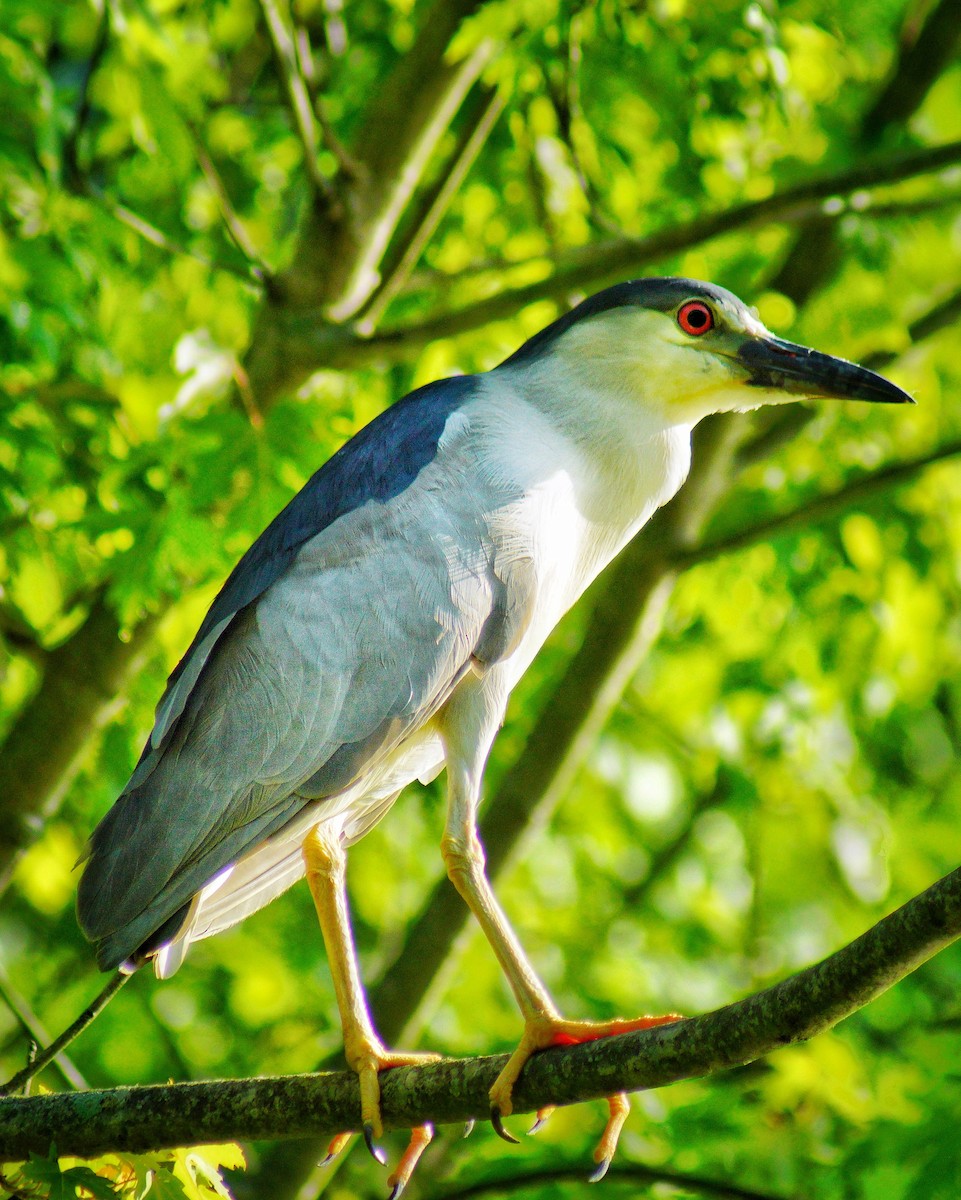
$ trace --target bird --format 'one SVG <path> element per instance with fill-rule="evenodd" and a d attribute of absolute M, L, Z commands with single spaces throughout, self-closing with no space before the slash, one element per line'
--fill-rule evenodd
<path fill-rule="evenodd" d="M 78 918 L 102 969 L 133 970 L 150 961 L 161 979 L 177 971 L 192 943 L 227 929 L 307 876 L 333 980 L 348 1065 L 358 1075 L 363 1136 L 382 1162 L 379 1072 L 436 1057 L 387 1048 L 373 1026 L 358 968 L 345 891 L 345 851 L 384 817 L 408 783 L 430 781 L 446 767 L 448 802 L 441 852 L 447 873 L 485 933 L 522 1014 L 523 1037 L 490 1091 L 491 1119 L 503 1137 L 514 1084 L 528 1058 L 537 1051 L 677 1019 L 674 1015 L 601 1022 L 565 1020 L 529 962 L 488 882 L 476 822 L 485 764 L 512 691 L 553 628 L 602 569 L 681 487 L 691 467 L 691 429 L 705 416 L 810 398 L 913 404 L 911 395 L 866 368 L 775 337 L 748 306 L 722 287 L 685 278 L 653 276 L 615 284 L 581 301 L 489 371 L 430 382 L 395 402 L 333 454 L 247 550 L 222 587 L 159 701 L 152 730 L 128 784 L 89 838 L 78 893 Z M 595 1158 L 602 1173 L 614 1152 L 627 1101 L 616 1095 Z M 397 1198 L 430 1136 L 417 1130 L 389 1182 Z"/>

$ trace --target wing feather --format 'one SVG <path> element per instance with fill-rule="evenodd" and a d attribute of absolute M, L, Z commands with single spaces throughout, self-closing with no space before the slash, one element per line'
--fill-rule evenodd
<path fill-rule="evenodd" d="M 79 896 L 80 920 L 89 937 L 98 940 L 100 964 L 109 967 L 134 954 L 210 880 L 297 821 L 306 808 L 354 788 L 360 809 L 350 817 L 354 829 L 366 828 L 387 806 L 376 784 L 378 765 L 434 714 L 469 668 L 477 646 L 508 646 L 514 637 L 492 634 L 492 623 L 519 610 L 495 569 L 486 516 L 499 502 L 479 484 L 472 504 L 450 503 L 472 462 L 466 422 L 460 422 L 458 436 L 402 490 L 384 500 L 371 498 L 304 540 L 271 581 L 227 618 L 212 611 L 194 642 L 207 657 L 198 669 L 188 653 L 171 686 L 188 689 L 159 714 L 165 724 L 126 790 L 94 834 Z M 289 864 L 259 891 L 269 900 L 290 876 Z M 370 779 L 370 814 L 364 816 L 365 779 Z M 233 605 L 243 594 L 242 581 L 233 585 Z M 391 797 L 404 781 L 391 780 Z M 248 900 L 259 893 L 252 879 Z"/>
<path fill-rule="evenodd" d="M 239 612 L 252 603 L 288 569 L 306 543 L 344 515 L 372 500 L 386 502 L 407 488 L 433 456 L 449 415 L 476 389 L 476 377 L 464 376 L 429 384 L 413 392 L 383 412 L 332 456 L 260 535 L 237 564 L 214 601 L 185 655 L 172 673 L 157 709 L 155 724 L 141 760 L 143 778 L 156 760 L 150 752 L 160 748 L 177 722 L 214 646 Z"/>

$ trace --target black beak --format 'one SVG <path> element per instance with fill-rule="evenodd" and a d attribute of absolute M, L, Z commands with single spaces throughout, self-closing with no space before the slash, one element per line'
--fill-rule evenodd
<path fill-rule="evenodd" d="M 773 337 L 754 337 L 747 340 L 737 351 L 738 360 L 748 369 L 750 386 L 782 390 L 799 396 L 860 400 L 883 403 L 916 403 L 910 395 L 878 374 L 845 360 L 828 355 Z"/>

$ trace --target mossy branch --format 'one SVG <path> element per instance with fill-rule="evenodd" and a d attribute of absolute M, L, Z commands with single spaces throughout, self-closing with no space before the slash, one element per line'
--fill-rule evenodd
<path fill-rule="evenodd" d="M 785 1045 L 806 1040 L 852 1014 L 961 935 L 961 871 L 960 867 L 824 961 L 774 986 L 714 1012 L 644 1032 L 547 1052 L 530 1061 L 515 1090 L 515 1111 L 525 1113 L 548 1104 L 571 1104 L 616 1092 L 646 1089 L 744 1064 Z M 60 1153 L 89 1156 L 111 1150 L 146 1151 L 193 1143 L 300 1137 L 356 1128 L 359 1106 L 357 1079 L 349 1072 L 124 1088 L 0 1100 L 0 1160 L 18 1160 L 32 1151 L 46 1153 L 53 1141 Z M 394 1070 L 382 1077 L 383 1111 L 387 1128 L 459 1122 L 487 1115 L 487 1090 L 507 1058 L 501 1055 Z"/>

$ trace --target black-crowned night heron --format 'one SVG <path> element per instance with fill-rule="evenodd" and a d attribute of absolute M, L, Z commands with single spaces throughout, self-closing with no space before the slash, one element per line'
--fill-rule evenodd
<path fill-rule="evenodd" d="M 427 1058 L 386 1049 L 373 1028 L 357 968 L 344 887 L 345 850 L 383 817 L 407 783 L 432 779 L 446 764 L 450 805 L 441 847 L 448 874 L 483 928 L 524 1016 L 523 1039 L 489 1094 L 496 1125 L 511 1111 L 512 1087 L 526 1059 L 538 1049 L 643 1027 L 656 1021 L 564 1021 L 530 965 L 490 888 L 475 824 L 485 762 L 511 691 L 553 627 L 605 565 L 680 487 L 689 470 L 692 427 L 706 415 L 813 396 L 907 403 L 907 393 L 865 369 L 775 338 L 734 294 L 684 278 L 654 278 L 616 285 L 584 301 L 487 374 L 447 379 L 417 389 L 374 420 L 326 463 L 247 551 L 215 600 L 159 703 L 155 725 L 127 788 L 93 834 L 79 893 L 79 918 L 103 969 L 152 961 L 161 978 L 177 970 L 192 942 L 227 929 L 306 875 L 317 909 L 340 1011 L 347 1061 L 360 1078 L 362 1122 L 369 1143 L 381 1133 L 378 1071 Z M 625 1110 L 617 1097 L 596 1158 L 609 1162 Z M 392 1179 L 400 1190 L 424 1137 L 415 1140 Z"/>

